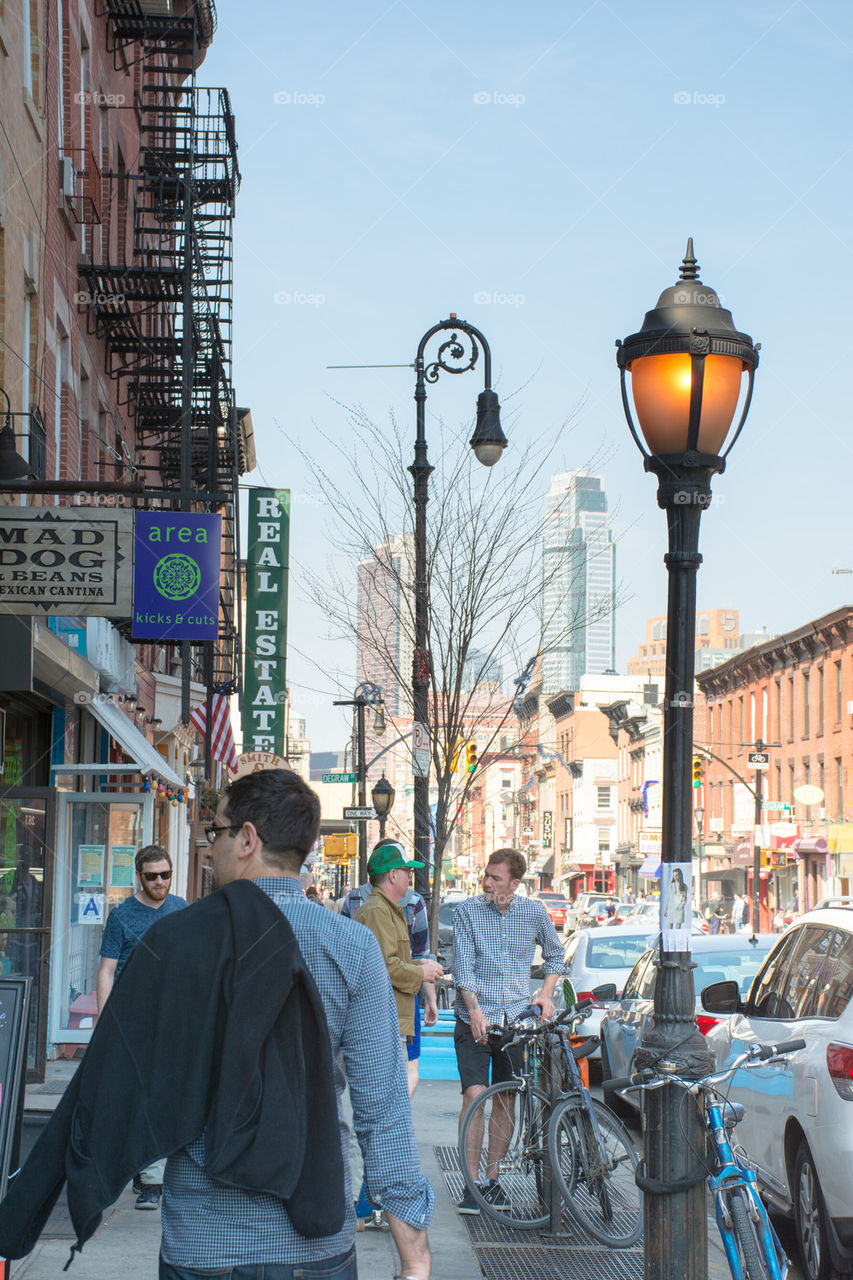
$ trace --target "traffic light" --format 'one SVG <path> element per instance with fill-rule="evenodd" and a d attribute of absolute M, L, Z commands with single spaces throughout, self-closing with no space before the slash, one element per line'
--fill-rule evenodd
<path fill-rule="evenodd" d="M 477 764 L 477 746 L 476 742 L 470 741 L 466 744 L 465 753 L 465 760 L 466 772 L 471 774 L 476 770 Z"/>
<path fill-rule="evenodd" d="M 704 763 L 703 758 L 699 755 L 693 755 L 692 760 L 692 784 L 694 788 L 699 788 L 702 784 L 703 779 Z"/>

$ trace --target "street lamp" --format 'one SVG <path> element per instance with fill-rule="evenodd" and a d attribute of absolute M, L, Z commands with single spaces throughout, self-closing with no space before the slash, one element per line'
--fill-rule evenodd
<path fill-rule="evenodd" d="M 380 840 L 385 838 L 385 826 L 388 815 L 393 806 L 395 797 L 395 790 L 383 773 L 381 780 L 374 784 L 371 793 L 372 804 L 379 820 Z"/>
<path fill-rule="evenodd" d="M 16 448 L 10 397 L 4 389 L 0 387 L 0 392 L 6 400 L 6 411 L 3 426 L 0 430 L 0 480 L 21 480 L 32 476 L 30 465 L 18 453 Z"/>
<path fill-rule="evenodd" d="M 415 512 L 415 564 L 414 568 L 415 632 L 412 683 L 414 731 L 413 740 L 414 788 L 414 858 L 424 864 L 415 874 L 416 890 L 430 900 L 429 816 L 429 685 L 431 665 L 427 644 L 429 593 L 427 573 L 426 525 L 429 477 L 433 469 L 428 461 L 425 425 L 426 383 L 436 383 L 441 373 L 460 374 L 475 368 L 482 348 L 483 358 L 484 390 L 478 395 L 476 424 L 470 444 L 480 464 L 490 467 L 499 461 L 507 442 L 501 427 L 499 400 L 491 385 L 491 351 L 480 330 L 451 313 L 449 318 L 431 327 L 420 340 L 414 365 L 416 373 L 416 437 L 414 463 L 408 468 L 413 478 L 413 497 Z M 425 364 L 425 349 L 435 334 L 451 330 L 449 339 L 440 344 L 435 361 Z"/>
<path fill-rule="evenodd" d="M 641 329 L 616 345 L 623 403 L 630 431 L 644 458 L 645 469 L 658 477 L 658 505 L 666 511 L 668 527 L 668 597 L 664 715 L 661 909 L 663 913 L 672 864 L 679 864 L 688 887 L 692 863 L 691 762 L 693 741 L 696 581 L 700 516 L 711 500 L 710 477 L 724 470 L 726 458 L 746 421 L 759 349 L 749 336 L 739 332 L 714 291 L 701 282 L 690 239 L 677 283 L 662 293 L 655 308 L 647 313 Z M 703 1280 L 707 1275 L 707 1229 L 705 1208 L 704 1127 L 697 1107 L 683 1105 L 683 1095 L 674 1084 L 645 1094 L 644 1176 L 638 1180 L 645 1190 L 646 1280 Z M 662 917 L 653 1019 L 636 1053 L 637 1067 L 659 1068 L 664 1061 L 675 1064 L 680 1075 L 695 1079 L 712 1069 L 713 1061 L 695 1024 L 689 922 L 668 939 Z M 748 378 L 741 416 L 728 447 L 724 449 L 739 400 L 744 373 Z M 648 451 L 643 447 L 632 417 L 625 374 L 629 372 L 635 410 Z"/>
<path fill-rule="evenodd" d="M 701 913 L 702 907 L 702 869 L 703 841 L 704 807 L 698 804 L 694 809 L 698 840 L 697 896 L 697 905 Z"/>
<path fill-rule="evenodd" d="M 365 761 L 365 708 L 372 707 L 375 712 L 375 723 L 382 717 L 382 727 L 384 731 L 384 721 L 382 691 L 378 685 L 369 681 L 362 681 L 357 687 L 351 700 L 334 701 L 333 706 L 352 706 L 356 712 L 356 768 L 359 808 L 366 808 L 366 781 L 367 771 Z M 359 883 L 364 883 L 367 879 L 367 829 L 365 820 L 359 820 L 358 833 L 359 857 Z"/>

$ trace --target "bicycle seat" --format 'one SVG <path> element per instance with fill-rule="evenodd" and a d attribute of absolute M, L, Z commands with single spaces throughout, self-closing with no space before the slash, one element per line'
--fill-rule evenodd
<path fill-rule="evenodd" d="M 745 1107 L 742 1103 L 734 1101 L 727 1101 L 723 1106 L 722 1110 L 723 1114 L 723 1121 L 726 1128 L 731 1129 L 744 1118 L 745 1111 Z"/>

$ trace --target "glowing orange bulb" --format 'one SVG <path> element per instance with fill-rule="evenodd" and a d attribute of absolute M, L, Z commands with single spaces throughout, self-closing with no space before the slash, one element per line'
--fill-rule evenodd
<path fill-rule="evenodd" d="M 631 367 L 633 396 L 639 423 L 649 449 L 654 455 L 682 454 L 688 447 L 689 410 L 692 385 L 692 362 L 688 353 L 643 356 L 633 361 Z M 740 358 L 710 354 L 705 360 L 702 405 L 697 447 L 700 452 L 717 455 L 721 452 L 736 410 L 744 366 Z"/>

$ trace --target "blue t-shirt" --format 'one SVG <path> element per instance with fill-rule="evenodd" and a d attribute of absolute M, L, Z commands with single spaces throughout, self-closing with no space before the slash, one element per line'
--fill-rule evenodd
<path fill-rule="evenodd" d="M 115 977 L 118 976 L 136 945 L 151 925 L 164 916 L 188 905 L 184 898 L 170 893 L 158 908 L 147 907 L 134 894 L 110 911 L 102 938 L 100 956 L 118 960 Z"/>

